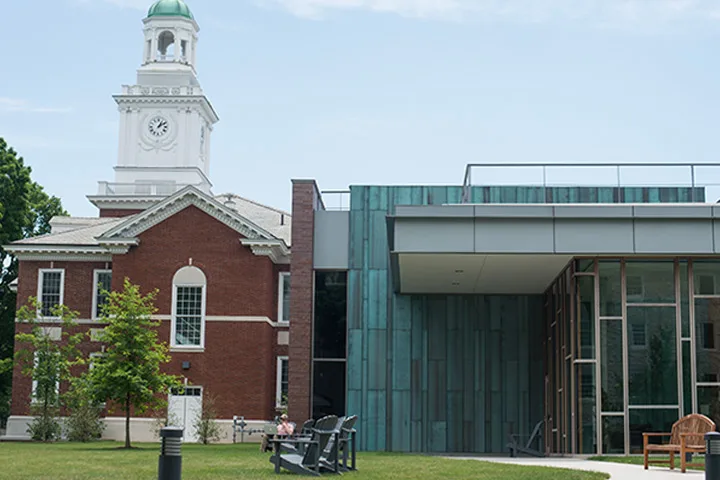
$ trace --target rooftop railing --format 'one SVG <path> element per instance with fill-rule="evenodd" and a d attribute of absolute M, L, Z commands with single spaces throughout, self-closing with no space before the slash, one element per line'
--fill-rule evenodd
<path fill-rule="evenodd" d="M 180 184 L 168 182 L 146 183 L 121 183 L 99 182 L 98 196 L 169 196 L 181 190 L 191 184 Z M 192 184 L 196 187 L 202 189 L 202 184 Z"/>
<path fill-rule="evenodd" d="M 350 190 L 326 190 L 321 192 L 323 203 L 326 211 L 345 211 L 350 210 Z"/>
<path fill-rule="evenodd" d="M 623 202 L 623 191 L 630 188 L 683 190 L 681 198 L 690 203 L 715 203 L 720 201 L 720 163 L 575 163 L 540 164 L 526 163 L 509 164 L 508 163 L 467 164 L 463 184 L 462 203 L 473 203 L 472 187 L 534 187 L 539 190 L 537 197 L 541 203 L 553 203 L 554 195 L 548 192 L 555 189 L 566 187 L 600 188 L 609 187 L 614 202 Z"/>

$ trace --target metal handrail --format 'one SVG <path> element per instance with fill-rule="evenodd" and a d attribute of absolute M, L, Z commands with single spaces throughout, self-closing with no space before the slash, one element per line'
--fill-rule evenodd
<path fill-rule="evenodd" d="M 634 186 L 649 186 L 647 185 L 633 185 L 623 184 L 621 176 L 623 169 L 643 167 L 649 168 L 656 167 L 663 168 L 684 167 L 689 169 L 689 184 L 675 185 L 675 187 L 682 186 L 691 188 L 691 201 L 695 202 L 695 190 L 698 185 L 696 168 L 700 167 L 713 167 L 720 168 L 720 163 L 673 162 L 669 163 L 630 162 L 626 163 L 554 163 L 550 164 L 534 163 L 471 163 L 466 165 L 462 188 L 462 203 L 470 203 L 470 189 L 473 185 L 472 180 L 472 169 L 486 168 L 499 168 L 506 169 L 529 168 L 542 169 L 542 182 L 538 186 L 543 188 L 543 193 L 549 188 L 555 186 L 548 183 L 547 174 L 549 169 L 573 168 L 577 169 L 590 168 L 615 168 L 615 180 L 612 185 L 605 184 L 601 186 L 611 186 L 620 188 Z M 581 183 L 576 186 L 588 186 Z"/>
<path fill-rule="evenodd" d="M 183 184 L 168 182 L 142 183 L 101 182 L 98 182 L 98 195 L 104 196 L 129 195 L 167 196 L 177 192 L 190 185 L 200 188 L 202 184 Z"/>
<path fill-rule="evenodd" d="M 324 190 L 320 192 L 326 210 L 331 211 L 345 211 L 350 209 L 350 190 L 344 189 L 346 190 Z M 338 200 L 334 204 L 333 200 Z"/>

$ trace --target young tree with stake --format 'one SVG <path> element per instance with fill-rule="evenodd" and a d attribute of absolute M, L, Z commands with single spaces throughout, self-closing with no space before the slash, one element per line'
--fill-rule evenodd
<path fill-rule="evenodd" d="M 108 324 L 96 338 L 106 346 L 103 354 L 94 360 L 92 369 L 89 375 L 94 395 L 98 401 L 107 401 L 120 407 L 125 414 L 125 448 L 131 448 L 130 427 L 130 417 L 132 409 L 138 413 L 162 406 L 164 402 L 160 395 L 169 392 L 171 388 L 180 386 L 179 377 L 163 373 L 160 367 L 170 361 L 167 344 L 159 341 L 157 332 L 160 322 L 151 320 L 151 315 L 157 311 L 154 305 L 157 290 L 145 295 L 141 294 L 139 286 L 133 284 L 126 277 L 122 291 L 106 292 L 108 302 L 104 305 L 100 322 Z"/>

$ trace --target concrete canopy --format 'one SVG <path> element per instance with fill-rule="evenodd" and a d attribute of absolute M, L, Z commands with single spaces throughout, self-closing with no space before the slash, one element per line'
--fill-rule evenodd
<path fill-rule="evenodd" d="M 526 254 L 506 255 L 458 254 L 399 254 L 397 258 L 401 293 L 507 294 L 532 294 L 544 292 L 547 287 L 564 268 L 573 257 L 568 255 L 532 255 Z"/>
<path fill-rule="evenodd" d="M 709 204 L 683 204 L 525 205 L 467 205 L 398 206 L 395 215 L 388 217 L 388 236 L 394 288 L 397 293 L 522 294 L 542 294 L 572 258 L 580 256 L 639 257 L 716 256 L 720 253 L 720 207 Z"/>

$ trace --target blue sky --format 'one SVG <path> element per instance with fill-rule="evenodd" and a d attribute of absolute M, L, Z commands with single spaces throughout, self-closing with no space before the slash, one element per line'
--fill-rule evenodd
<path fill-rule="evenodd" d="M 460 184 L 466 162 L 706 162 L 718 160 L 720 137 L 720 3 L 708 0 L 187 0 L 201 28 L 198 61 L 199 80 L 221 118 L 213 135 L 211 174 L 216 194 L 230 191 L 282 208 L 290 209 L 290 178 L 316 178 L 322 189 L 338 189 L 353 184 Z M 34 169 L 34 178 L 62 200 L 72 215 L 96 215 L 85 195 L 95 193 L 98 180 L 112 180 L 117 154 L 117 110 L 111 95 L 133 82 L 143 49 L 141 22 L 150 0 L 39 0 L 3 2 L 3 27 L 0 31 L 4 72 L 0 76 L 0 132 Z"/>

